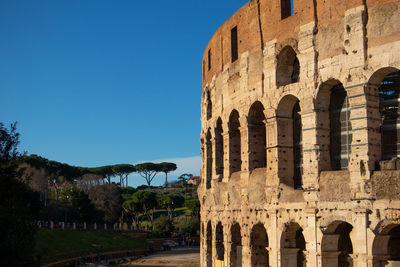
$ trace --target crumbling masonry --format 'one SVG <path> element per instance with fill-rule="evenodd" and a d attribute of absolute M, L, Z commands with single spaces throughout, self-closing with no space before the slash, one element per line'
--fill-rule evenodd
<path fill-rule="evenodd" d="M 203 58 L 203 76 L 201 149 L 202 159 L 201 183 L 198 190 L 201 205 L 201 267 L 226 266 L 400 266 L 400 109 L 400 0 L 295 0 L 292 8 L 290 0 L 251 0 L 238 11 L 217 30 L 206 48 Z"/>

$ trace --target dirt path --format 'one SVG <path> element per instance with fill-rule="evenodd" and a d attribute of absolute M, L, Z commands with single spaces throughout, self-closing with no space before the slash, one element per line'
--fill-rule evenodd
<path fill-rule="evenodd" d="M 153 267 L 161 267 L 165 266 L 172 267 L 172 266 L 177 267 L 198 267 L 200 262 L 200 252 L 198 247 L 193 248 L 179 248 L 164 252 L 160 252 L 147 257 L 145 257 L 127 264 L 123 265 L 127 267 L 138 267 L 142 266 Z"/>

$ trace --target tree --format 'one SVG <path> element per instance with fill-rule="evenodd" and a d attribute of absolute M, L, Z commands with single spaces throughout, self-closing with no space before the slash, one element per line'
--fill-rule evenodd
<path fill-rule="evenodd" d="M 132 194 L 132 200 L 137 204 L 141 206 L 143 211 L 150 221 L 151 227 L 153 226 L 154 216 L 154 210 L 157 206 L 157 194 L 154 192 L 147 190 L 141 190 Z"/>
<path fill-rule="evenodd" d="M 177 165 L 174 163 L 167 162 L 163 162 L 159 164 L 161 168 L 161 172 L 164 172 L 165 174 L 165 187 L 169 186 L 168 185 L 168 183 L 167 176 L 169 172 L 174 171 L 177 169 Z"/>
<path fill-rule="evenodd" d="M 174 227 L 172 221 L 169 217 L 162 215 L 161 216 L 154 220 L 154 231 L 161 235 L 165 237 L 169 237 L 174 229 Z"/>
<path fill-rule="evenodd" d="M 178 178 L 179 181 L 181 182 L 183 186 L 187 185 L 188 180 L 193 177 L 193 174 L 185 174 L 187 173 L 180 175 Z"/>
<path fill-rule="evenodd" d="M 105 185 L 96 186 L 91 188 L 88 193 L 89 198 L 92 202 L 96 208 L 104 213 L 104 221 L 109 223 L 113 223 L 117 221 L 121 212 L 121 195 L 120 188 L 115 184 L 103 184 Z"/>
<path fill-rule="evenodd" d="M 198 219 L 197 219 L 193 217 L 189 217 L 182 220 L 178 222 L 177 228 L 179 229 L 179 233 L 184 234 L 188 234 L 194 235 L 198 233 L 196 232 L 200 230 L 200 225 Z"/>
<path fill-rule="evenodd" d="M 200 202 L 197 198 L 195 199 L 186 200 L 184 204 L 187 209 L 191 212 L 191 216 L 192 215 L 199 219 L 200 211 Z"/>
<path fill-rule="evenodd" d="M 179 194 L 173 193 L 169 194 L 158 194 L 157 197 L 158 206 L 161 207 L 166 208 L 168 213 L 169 219 L 172 220 L 174 211 L 176 208 L 180 207 L 184 204 L 185 200 L 183 196 Z"/>
<path fill-rule="evenodd" d="M 139 216 L 143 211 L 143 209 L 141 203 L 138 202 L 133 200 L 134 199 L 131 199 L 127 200 L 122 203 L 122 207 L 126 213 L 130 214 L 132 219 L 132 221 L 135 225 L 137 231 L 138 230 L 140 229 L 140 216 Z"/>
<path fill-rule="evenodd" d="M 129 164 L 120 164 L 112 166 L 112 171 L 117 175 L 120 177 L 120 184 L 122 188 L 124 185 L 124 178 L 126 182 L 126 188 L 128 185 L 128 177 L 131 173 L 136 171 L 135 167 L 133 165 Z"/>
<path fill-rule="evenodd" d="M 11 124 L 9 129 L 5 127 L 3 123 L 0 123 L 0 237 L 0 255 L 2 266 L 34 266 L 35 264 L 33 257 L 34 239 L 35 230 L 32 216 L 34 211 L 31 203 L 32 191 L 24 184 L 18 180 L 23 172 L 17 171 L 19 154 L 16 149 L 19 143 L 19 134 L 16 130 L 16 123 Z"/>
<path fill-rule="evenodd" d="M 147 163 L 142 163 L 135 165 L 135 168 L 141 177 L 142 177 L 146 180 L 149 190 L 152 181 L 157 173 L 160 172 L 161 172 L 161 165 L 159 164 L 154 163 L 150 162 L 145 162 Z"/>

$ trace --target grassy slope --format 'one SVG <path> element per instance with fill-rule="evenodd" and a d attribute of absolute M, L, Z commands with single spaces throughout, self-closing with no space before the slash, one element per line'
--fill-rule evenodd
<path fill-rule="evenodd" d="M 134 239 L 115 232 L 98 230 L 94 231 L 63 230 L 57 229 L 52 230 L 44 229 L 39 229 L 36 234 L 36 239 L 35 254 L 40 255 L 42 263 L 47 263 L 89 254 L 90 252 L 97 253 L 107 251 L 113 251 L 138 248 L 145 248 L 147 243 L 146 242 Z"/>

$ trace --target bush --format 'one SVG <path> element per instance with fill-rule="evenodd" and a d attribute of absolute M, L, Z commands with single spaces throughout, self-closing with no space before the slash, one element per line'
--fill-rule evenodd
<path fill-rule="evenodd" d="M 187 217 L 179 222 L 177 227 L 179 231 L 180 234 L 186 234 L 188 233 L 192 235 L 197 235 L 198 231 L 200 230 L 200 226 L 199 222 L 196 218 L 192 217 Z"/>
<path fill-rule="evenodd" d="M 163 215 L 156 219 L 155 219 L 153 227 L 154 227 L 154 231 L 162 236 L 167 237 L 169 237 L 174 229 L 174 227 L 171 220 L 170 221 L 169 217 Z"/>

